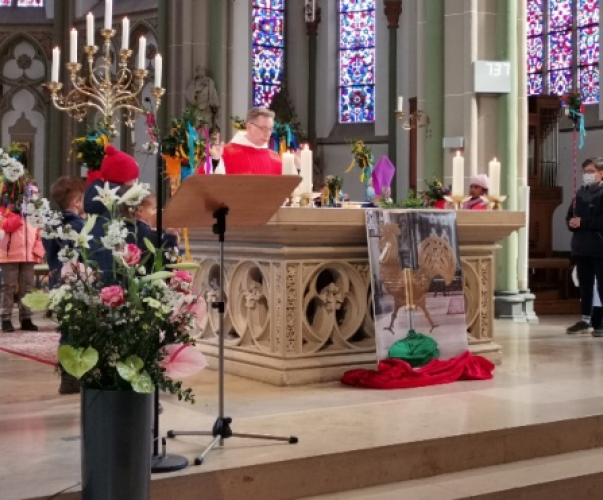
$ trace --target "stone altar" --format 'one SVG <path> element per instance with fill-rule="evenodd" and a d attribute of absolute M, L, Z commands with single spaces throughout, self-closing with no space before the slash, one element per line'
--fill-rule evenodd
<path fill-rule="evenodd" d="M 265 227 L 227 229 L 225 261 L 227 303 L 225 321 L 226 342 L 225 367 L 227 372 L 281 386 L 305 384 L 336 380 L 347 370 L 358 367 L 372 368 L 376 366 L 372 304 L 364 211 L 359 209 L 297 208 L 282 207 Z M 496 343 L 493 329 L 494 305 L 495 254 L 500 240 L 525 225 L 524 212 L 462 210 L 457 212 L 458 237 L 463 270 L 469 346 L 472 352 L 484 356 L 496 363 L 503 361 L 501 347 Z M 208 312 L 198 336 L 197 345 L 214 368 L 217 364 L 218 314 L 210 305 L 217 298 L 218 270 L 218 242 L 209 229 L 191 230 L 191 252 L 201 266 L 195 277 L 195 285 L 208 302 Z"/>

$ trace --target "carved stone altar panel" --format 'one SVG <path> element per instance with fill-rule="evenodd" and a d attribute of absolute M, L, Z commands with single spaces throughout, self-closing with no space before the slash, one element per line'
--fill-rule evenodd
<path fill-rule="evenodd" d="M 461 257 L 464 280 L 464 290 L 466 309 L 466 318 L 468 329 L 469 344 L 492 341 L 492 327 L 493 307 L 492 300 L 494 259 L 491 255 L 487 257 Z"/>

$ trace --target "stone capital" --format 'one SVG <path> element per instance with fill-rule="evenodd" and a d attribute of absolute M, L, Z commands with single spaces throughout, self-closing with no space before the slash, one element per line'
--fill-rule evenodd
<path fill-rule="evenodd" d="M 317 6 L 316 9 L 315 14 L 315 18 L 313 22 L 306 22 L 306 31 L 307 35 L 312 35 L 316 36 L 318 33 L 318 25 L 320 24 L 321 20 L 321 8 Z"/>
<path fill-rule="evenodd" d="M 402 12 L 402 0 L 384 0 L 384 12 L 387 18 L 388 24 L 388 28 L 392 28 L 396 29 L 399 28 L 399 22 L 400 16 Z"/>

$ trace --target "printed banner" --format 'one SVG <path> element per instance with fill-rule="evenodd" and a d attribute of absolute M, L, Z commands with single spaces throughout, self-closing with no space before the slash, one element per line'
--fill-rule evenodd
<path fill-rule="evenodd" d="M 440 359 L 448 359 L 459 355 L 468 349 L 462 269 L 458 248 L 455 213 L 437 210 L 388 210 L 375 209 L 366 211 L 366 219 L 373 300 L 377 354 L 379 360 L 387 358 L 389 349 L 393 343 L 405 337 L 411 329 L 433 338 L 439 346 Z"/>

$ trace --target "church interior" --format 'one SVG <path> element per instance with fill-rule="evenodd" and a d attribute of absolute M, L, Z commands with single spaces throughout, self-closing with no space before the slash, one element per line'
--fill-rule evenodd
<path fill-rule="evenodd" d="M 86 486 L 81 395 L 59 393 L 57 315 L 34 313 L 39 331 L 0 332 L 0 497 L 5 500 L 80 499 L 380 499 L 597 499 L 603 486 L 603 394 L 599 394 L 603 349 L 595 321 L 578 335 L 566 329 L 585 318 L 568 219 L 582 185 L 584 160 L 603 158 L 597 142 L 603 130 L 599 75 L 600 0 L 0 0 L 0 149 L 15 149 L 43 197 L 50 197 L 53 184 L 64 175 L 93 182 L 103 160 L 92 166 L 83 147 L 109 146 L 136 159 L 140 178 L 156 195 L 159 228 L 181 228 L 182 261 L 196 265 L 191 286 L 207 304 L 193 337 L 209 367 L 185 379 L 196 395 L 192 405 L 169 393 L 154 397 L 152 460 L 176 454 L 189 466 L 153 472 L 146 496 L 96 497 Z M 244 208 L 231 210 L 221 230 L 206 176 L 225 184 L 236 176 L 211 176 L 215 153 L 255 123 L 246 117 L 253 107 L 273 111 L 271 153 L 301 161 L 301 189 L 279 198 L 277 183 L 253 193 L 239 182 L 224 198 Z M 442 365 L 465 354 L 489 372 L 476 376 L 476 363 L 451 380 L 380 390 L 390 380 L 382 372 L 379 387 L 348 375 L 381 371 L 392 343 L 407 340 L 416 330 L 437 341 Z M 110 98 L 91 106 L 94 80 L 110 82 L 98 91 L 116 97 L 119 85 L 137 87 L 123 114 Z M 233 418 L 233 431 L 258 433 L 263 439 L 227 439 L 215 430 L 225 413 Z M 486 180 L 482 210 L 464 209 L 478 180 Z M 384 158 L 394 166 L 383 191 L 374 172 Z M 48 264 L 35 265 L 36 288 L 49 288 Z M 211 429 L 203 438 L 171 429 Z M 385 234 L 395 221 L 397 233 L 388 241 Z M 423 261 L 436 269 L 423 278 Z M 177 156 L 178 180 L 169 173 Z M 393 254 L 395 273 L 385 262 Z M 211 453 L 198 459 L 209 442 Z"/>

